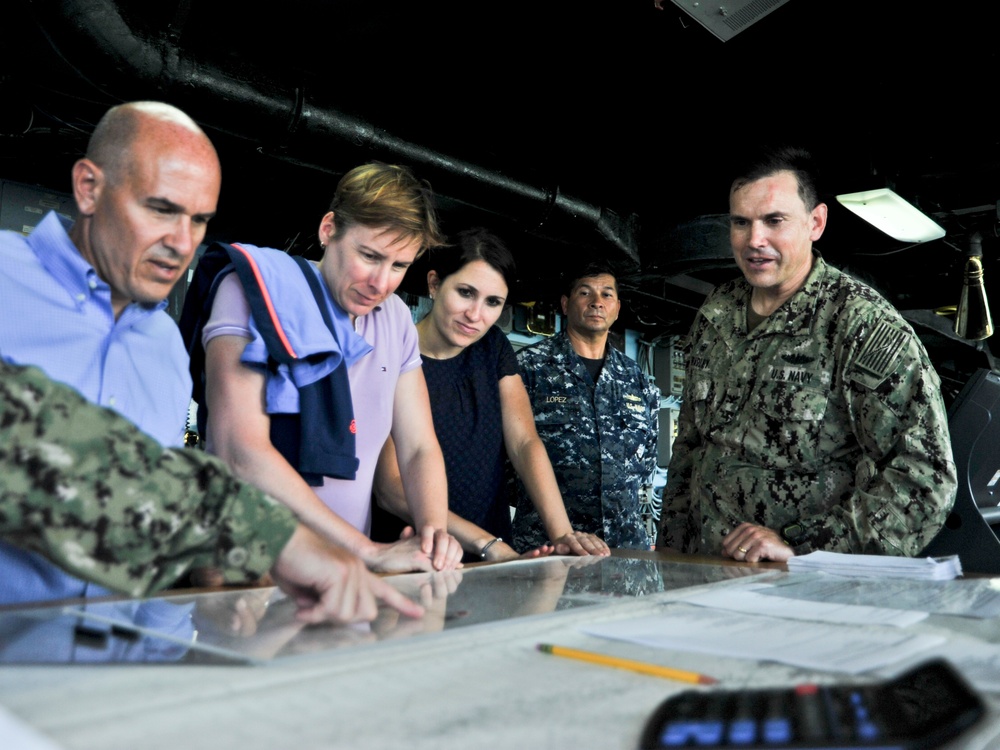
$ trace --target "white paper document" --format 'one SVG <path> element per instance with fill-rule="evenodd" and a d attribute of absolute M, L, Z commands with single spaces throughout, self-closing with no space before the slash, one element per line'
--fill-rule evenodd
<path fill-rule="evenodd" d="M 819 573 L 790 576 L 782 579 L 770 579 L 771 586 L 757 588 L 758 593 L 769 598 L 785 598 L 811 602 L 810 607 L 819 603 L 853 605 L 869 605 L 877 603 L 884 608 L 921 611 L 932 614 L 955 615 L 980 619 L 988 619 L 1000 616 L 1000 579 L 970 579 L 947 582 L 879 579 L 851 579 Z"/>
<path fill-rule="evenodd" d="M 858 625 L 885 625 L 899 627 L 906 627 L 926 619 L 928 612 L 905 610 L 862 605 L 855 602 L 840 603 L 762 595 L 781 591 L 779 587 L 766 583 L 749 583 L 743 587 L 716 588 L 688 594 L 679 591 L 676 600 L 695 605 L 749 614 L 755 614 L 786 619 L 812 621 L 833 624 Z"/>
<path fill-rule="evenodd" d="M 961 565 L 957 555 L 938 558 L 911 558 L 883 555 L 865 555 L 817 551 L 805 555 L 792 557 L 787 562 L 789 572 L 812 571 L 823 571 L 827 573 L 846 576 L 906 578 L 924 580 L 951 580 L 962 575 Z"/>
<path fill-rule="evenodd" d="M 591 635 L 665 649 L 705 653 L 761 661 L 773 661 L 807 668 L 856 674 L 895 663 L 945 642 L 944 636 L 912 634 L 901 628 L 858 627 L 788 620 L 745 614 L 735 616 L 731 612 L 676 603 L 667 605 L 661 614 L 584 626 L 580 630 Z"/>

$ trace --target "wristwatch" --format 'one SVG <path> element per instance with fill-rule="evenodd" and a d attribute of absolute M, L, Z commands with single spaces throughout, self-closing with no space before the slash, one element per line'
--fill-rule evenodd
<path fill-rule="evenodd" d="M 781 537 L 785 543 L 792 547 L 796 547 L 804 542 L 806 537 L 806 532 L 802 525 L 798 522 L 787 525 L 781 529 Z"/>

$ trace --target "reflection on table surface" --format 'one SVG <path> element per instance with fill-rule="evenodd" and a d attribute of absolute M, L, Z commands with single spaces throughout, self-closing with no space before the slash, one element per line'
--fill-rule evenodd
<path fill-rule="evenodd" d="M 295 605 L 276 588 L 255 588 L 180 595 L 145 601 L 80 602 L 58 607 L 26 607 L 0 612 L 0 663 L 245 663 L 413 637 L 455 629 L 597 605 L 627 597 L 639 597 L 765 571 L 761 569 L 672 562 L 650 556 L 646 558 L 554 557 L 495 565 L 477 566 L 458 571 L 401 575 L 386 579 L 402 592 L 425 605 L 426 615 L 417 620 L 404 617 L 384 606 L 371 624 L 338 626 L 306 626 L 295 620 Z"/>
<path fill-rule="evenodd" d="M 0 663 L 71 664 L 131 663 L 135 664 L 206 663 L 233 663 L 234 658 L 205 651 L 192 653 L 191 646 L 196 637 L 193 614 L 195 603 L 156 599 L 152 600 L 127 600 L 116 602 L 84 603 L 73 606 L 10 610 L 0 614 Z"/>

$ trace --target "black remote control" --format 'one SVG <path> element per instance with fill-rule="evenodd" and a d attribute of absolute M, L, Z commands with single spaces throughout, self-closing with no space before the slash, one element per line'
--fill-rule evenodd
<path fill-rule="evenodd" d="M 667 748 L 746 748 L 752 750 L 844 750 L 852 748 L 878 748 L 882 750 L 926 750 L 940 746 L 973 725 L 986 711 L 981 700 L 946 661 L 935 658 L 891 680 L 872 684 L 834 685 L 801 684 L 791 688 L 744 691 L 689 691 L 669 698 L 657 708 L 646 727 L 639 747 L 660 750 Z"/>

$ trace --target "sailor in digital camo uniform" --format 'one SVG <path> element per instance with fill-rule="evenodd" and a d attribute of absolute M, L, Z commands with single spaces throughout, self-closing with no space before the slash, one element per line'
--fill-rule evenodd
<path fill-rule="evenodd" d="M 825 263 L 811 245 L 823 235 L 828 208 L 818 200 L 807 153 L 797 149 L 769 150 L 739 173 L 730 190 L 731 241 L 736 262 L 745 278 L 719 286 L 705 301 L 690 331 L 686 381 L 664 498 L 662 545 L 684 552 L 726 555 L 740 561 L 782 560 L 811 550 L 900 555 L 917 555 L 939 531 L 956 497 L 956 476 L 939 380 L 918 337 L 894 308 L 875 291 Z"/>
<path fill-rule="evenodd" d="M 573 528 L 598 534 L 613 548 L 649 549 L 652 542 L 640 509 L 640 489 L 655 469 L 657 450 L 659 391 L 634 361 L 608 344 L 608 332 L 621 310 L 616 278 L 606 266 L 590 265 L 572 278 L 566 295 L 562 296 L 562 309 L 567 318 L 567 330 L 517 354 L 531 402 L 537 428 L 548 452 Z M 528 549 L 548 542 L 539 519 L 519 482 L 514 526 L 515 548 Z"/>

